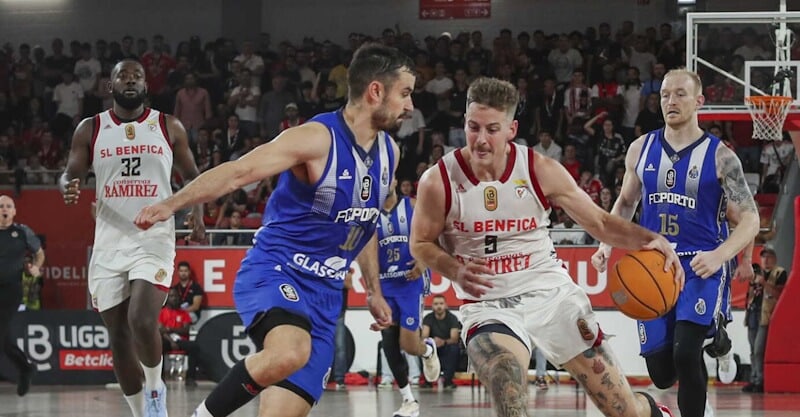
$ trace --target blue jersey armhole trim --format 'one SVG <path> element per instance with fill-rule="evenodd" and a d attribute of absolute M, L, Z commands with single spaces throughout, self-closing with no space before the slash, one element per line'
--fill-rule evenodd
<path fill-rule="evenodd" d="M 652 141 L 654 134 L 653 130 L 646 135 L 645 143 L 643 142 L 635 169 L 638 177 L 639 166 L 646 161 L 646 150 L 648 150 L 648 144 Z"/>

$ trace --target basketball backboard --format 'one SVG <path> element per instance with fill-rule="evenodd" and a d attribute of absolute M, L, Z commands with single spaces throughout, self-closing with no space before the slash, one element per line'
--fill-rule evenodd
<path fill-rule="evenodd" d="M 739 12 L 703 12 L 687 14 L 687 69 L 698 73 L 703 80 L 706 103 L 699 112 L 700 120 L 737 121 L 752 121 L 745 99 L 748 96 L 785 96 L 793 98 L 785 126 L 786 130 L 800 130 L 800 58 L 800 47 L 797 43 L 794 28 L 800 30 L 800 12 L 786 10 L 785 0 L 781 0 L 779 11 Z"/>

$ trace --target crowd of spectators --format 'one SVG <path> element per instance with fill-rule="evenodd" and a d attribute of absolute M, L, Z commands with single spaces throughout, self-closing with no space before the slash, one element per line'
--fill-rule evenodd
<path fill-rule="evenodd" d="M 113 64 L 124 58 L 138 59 L 145 67 L 150 107 L 176 115 L 187 129 L 198 167 L 202 171 L 246 154 L 255 147 L 276 137 L 282 130 L 305 122 L 318 113 L 338 109 L 347 101 L 346 73 L 352 51 L 365 41 L 376 41 L 397 47 L 413 58 L 418 76 L 412 96 L 416 110 L 394 133 L 402 152 L 398 174 L 401 195 L 413 195 L 418 176 L 450 150 L 465 144 L 464 126 L 465 98 L 470 81 L 485 74 L 509 81 L 518 87 L 521 99 L 515 116 L 520 126 L 517 141 L 561 162 L 598 205 L 610 211 L 622 181 L 626 148 L 638 135 L 663 126 L 659 92 L 664 73 L 685 63 L 685 38 L 673 32 L 671 24 L 638 29 L 628 20 L 616 29 L 605 23 L 570 33 L 516 32 L 506 29 L 486 37 L 479 31 L 420 37 L 391 27 L 376 36 L 351 33 L 345 46 L 305 37 L 298 45 L 284 40 L 274 48 L 267 32 L 240 44 L 225 38 L 204 42 L 196 35 L 172 45 L 158 34 L 149 39 L 126 36 L 119 40 L 71 41 L 66 50 L 64 41 L 56 37 L 49 47 L 5 44 L 0 51 L 0 179 L 21 189 L 24 185 L 53 184 L 64 165 L 72 131 L 81 119 L 110 107 L 112 98 L 107 84 Z M 746 171 L 758 174 L 760 189 L 773 186 L 793 157 L 791 141 L 763 144 L 752 139 L 752 122 L 705 122 L 703 126 L 720 137 L 739 154 Z M 773 57 L 774 49 L 768 35 L 748 29 L 738 32 L 726 28 L 705 33 L 700 43 L 701 53 L 719 67 L 740 75 L 744 60 Z M 257 227 L 274 184 L 275 178 L 248 186 L 207 205 L 203 221 L 208 228 L 249 229 Z M 742 103 L 743 88 L 708 70 L 702 74 L 707 103 Z M 232 233 L 212 236 L 208 244 L 248 244 L 253 235 Z M 556 235 L 557 243 L 589 244 L 590 239 L 581 230 Z M 552 227 L 570 229 L 574 223 L 561 209 L 553 210 Z M 762 85 L 770 81 L 764 73 L 753 82 Z M 182 181 L 176 175 L 173 187 L 180 188 Z"/>

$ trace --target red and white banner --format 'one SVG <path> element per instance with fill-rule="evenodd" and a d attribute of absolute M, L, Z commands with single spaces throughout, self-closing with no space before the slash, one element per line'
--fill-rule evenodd
<path fill-rule="evenodd" d="M 245 253 L 245 249 L 224 248 L 216 249 L 191 247 L 193 248 L 178 248 L 175 262 L 186 261 L 191 265 L 195 278 L 206 291 L 208 307 L 223 308 L 234 307 L 232 296 L 232 287 L 239 264 Z M 591 247 L 561 247 L 557 249 L 559 257 L 566 263 L 573 280 L 585 290 L 595 308 L 613 308 L 614 305 L 607 290 L 607 275 L 597 273 L 590 263 L 591 256 L 596 249 Z M 432 294 L 443 294 L 446 298 L 449 306 L 459 306 L 462 302 L 456 298 L 451 281 L 435 273 L 432 275 L 431 290 Z M 366 307 L 366 288 L 357 267 L 354 279 L 354 287 L 349 294 L 348 303 L 350 307 Z M 733 306 L 743 308 L 746 296 L 747 284 L 733 280 Z M 612 266 L 625 252 L 620 250 L 614 250 L 610 262 Z M 432 298 L 428 297 L 425 304 L 430 305 Z M 172 283 L 178 282 L 176 276 Z M 755 253 L 759 253 L 758 247 Z"/>
<path fill-rule="evenodd" d="M 44 236 L 46 258 L 42 299 L 44 309 L 85 309 L 87 305 L 87 273 L 88 251 L 93 239 L 94 223 L 90 213 L 90 205 L 94 198 L 94 189 L 83 189 L 77 206 L 65 206 L 58 190 L 25 190 L 21 197 L 15 199 L 17 210 L 16 222 L 28 224 L 37 234 Z M 199 282 L 207 293 L 209 307 L 234 307 L 231 295 L 232 285 L 245 249 L 192 247 L 178 247 L 175 262 L 185 260 L 189 262 Z M 595 249 L 590 247 L 558 247 L 558 255 L 567 263 L 571 277 L 586 291 L 596 308 L 612 308 L 613 304 L 606 289 L 606 275 L 597 273 L 591 265 L 590 258 Z M 460 305 L 454 294 L 450 281 L 434 273 L 431 287 L 433 294 L 444 294 L 450 306 Z M 351 307 L 364 307 L 366 301 L 364 285 L 359 276 L 348 299 Z M 746 297 L 747 284 L 733 280 L 733 306 L 743 308 Z M 624 253 L 615 249 L 611 260 L 612 264 Z M 760 247 L 756 247 L 754 254 L 760 253 Z M 430 296 L 425 302 L 431 303 Z"/>

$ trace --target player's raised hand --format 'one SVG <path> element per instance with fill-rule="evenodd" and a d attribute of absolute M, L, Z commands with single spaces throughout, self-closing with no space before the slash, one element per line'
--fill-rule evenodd
<path fill-rule="evenodd" d="M 596 252 L 592 255 L 591 260 L 593 267 L 599 272 L 605 272 L 607 268 L 607 264 L 610 257 L 612 247 L 603 243 L 600 244 Z"/>
<path fill-rule="evenodd" d="M 723 264 L 725 261 L 717 251 L 698 251 L 690 263 L 691 268 L 695 274 L 704 279 L 711 276 L 721 269 Z"/>
<path fill-rule="evenodd" d="M 665 255 L 665 259 L 664 272 L 669 271 L 670 268 L 674 268 L 675 280 L 680 290 L 683 290 L 685 282 L 685 272 L 680 262 L 680 260 L 671 243 L 662 236 L 659 236 L 644 246 L 643 249 L 656 250 Z"/>
<path fill-rule="evenodd" d="M 485 294 L 488 288 L 493 288 L 493 284 L 487 279 L 482 277 L 482 275 L 494 276 L 495 272 L 487 266 L 487 261 L 480 259 L 472 259 L 460 267 L 455 277 L 450 279 L 460 285 L 463 290 L 474 297 L 479 297 Z"/>
<path fill-rule="evenodd" d="M 133 222 L 136 226 L 144 230 L 148 229 L 156 223 L 167 220 L 173 216 L 174 212 L 167 206 L 161 203 L 158 203 L 154 205 L 143 207 Z"/>
<path fill-rule="evenodd" d="M 76 204 L 78 200 L 80 192 L 80 178 L 74 178 L 67 183 L 64 188 L 63 195 L 64 200 L 65 204 L 69 205 Z"/>
<path fill-rule="evenodd" d="M 378 296 L 371 295 L 367 297 L 367 302 L 370 312 L 375 320 L 375 322 L 371 324 L 370 329 L 374 331 L 379 331 L 389 327 L 392 323 L 392 311 L 385 299 L 382 295 Z"/>

